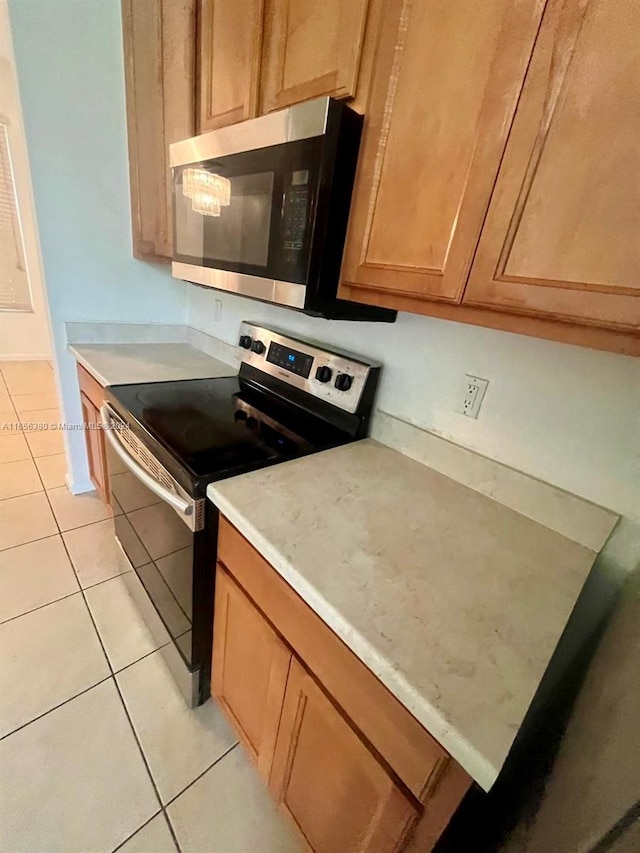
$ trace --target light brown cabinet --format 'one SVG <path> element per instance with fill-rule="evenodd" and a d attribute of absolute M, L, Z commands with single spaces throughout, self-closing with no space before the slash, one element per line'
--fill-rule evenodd
<path fill-rule="evenodd" d="M 105 440 L 101 427 L 100 409 L 103 399 L 103 388 L 82 366 L 77 365 L 83 423 L 85 427 L 85 435 L 90 477 L 99 495 L 105 504 L 110 504 L 110 499 L 106 460 L 106 449 Z"/>
<path fill-rule="evenodd" d="M 481 225 L 540 17 L 540 3 L 511 4 L 506 0 L 482 4 L 469 0 L 454 3 L 430 0 L 407 7 L 405 0 L 390 0 L 379 44 L 355 191 L 342 279 L 352 288 L 367 288 L 390 294 L 386 304 L 395 308 L 394 294 L 418 300 L 425 297 L 459 302 Z M 482 111 L 485 101 L 493 108 Z"/>
<path fill-rule="evenodd" d="M 549 2 L 517 110 L 465 294 L 465 303 L 627 330 L 640 329 L 640 111 L 637 104 L 640 87 L 640 61 L 638 53 L 640 5 L 632 0 L 592 0 L 588 3 L 569 0 Z"/>
<path fill-rule="evenodd" d="M 122 0 L 122 7 L 130 182 L 134 257 L 146 260 L 170 259 L 172 255 L 172 201 L 169 164 L 169 144 L 193 135 L 195 131 L 195 66 L 196 0 Z"/>
<path fill-rule="evenodd" d="M 420 813 L 418 808 L 394 781 L 342 715 L 298 661 L 294 659 L 288 679 L 272 768 L 270 786 L 277 803 L 299 829 L 310 848 L 318 853 L 332 853 L 336 851 L 397 850 Z"/>
<path fill-rule="evenodd" d="M 366 118 L 338 295 L 349 300 L 640 356 L 640 207 L 635 176 L 640 172 L 640 121 L 636 103 L 640 72 L 634 36 L 640 27 L 639 5 L 632 0 L 500 0 L 484 4 L 468 0 L 331 0 L 321 3 L 310 0 L 123 0 L 128 118 L 135 256 L 148 259 L 171 256 L 171 202 L 167 156 L 170 141 L 230 124 L 324 94 L 344 98 Z"/>
<path fill-rule="evenodd" d="M 640 10 L 632 0 L 525 0 L 483 4 L 429 0 L 419 4 L 390 0 L 379 46 L 344 261 L 341 295 L 357 301 L 640 355 L 640 205 L 634 176 L 640 171 L 639 148 L 629 142 L 640 134 L 639 114 L 634 105 L 640 85 L 640 65 L 633 35 L 640 25 Z"/>
<path fill-rule="evenodd" d="M 253 117 L 257 114 L 257 107 L 263 27 L 264 0 L 200 0 L 198 66 L 199 100 L 199 132 L 204 132 Z"/>
<path fill-rule="evenodd" d="M 290 652 L 270 625 L 222 567 L 218 566 L 216 574 L 216 596 L 214 630 L 215 664 L 212 673 L 212 693 L 231 719 L 244 744 L 256 763 L 263 778 L 268 780 L 291 656 Z"/>
<path fill-rule="evenodd" d="M 237 731 L 282 812 L 291 819 L 309 850 L 327 853 L 337 850 L 366 851 L 431 851 L 469 787 L 471 779 L 446 752 L 239 533 L 224 518 L 220 521 L 214 624 L 212 693 Z"/>
<path fill-rule="evenodd" d="M 370 2 L 365 0 L 267 0 L 261 80 L 261 112 L 268 112 L 319 96 L 328 95 L 338 98 L 364 100 L 363 81 L 360 77 Z"/>

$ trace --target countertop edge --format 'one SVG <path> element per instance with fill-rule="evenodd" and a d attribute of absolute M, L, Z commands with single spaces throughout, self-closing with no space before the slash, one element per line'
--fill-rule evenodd
<path fill-rule="evenodd" d="M 67 344 L 67 350 L 73 355 L 76 360 L 102 387 L 106 387 L 109 383 L 89 361 L 78 351 L 77 346 L 83 346 L 83 344 Z"/>
<path fill-rule="evenodd" d="M 102 374 L 93 361 L 81 351 L 86 347 L 96 348 L 123 347 L 132 346 L 128 343 L 100 344 L 73 342 L 65 344 L 67 350 L 82 367 L 103 387 L 122 384 L 135 384 L 141 382 L 149 382 L 162 381 L 162 379 L 135 378 L 137 379 L 109 378 Z M 209 353 L 192 343 L 178 342 L 180 346 L 187 347 L 225 370 L 212 374 L 216 376 L 236 375 L 238 367 L 230 361 Z M 201 371 L 194 371 L 193 375 L 176 377 L 169 376 L 168 379 L 190 379 L 203 378 Z M 175 342 L 148 343 L 144 342 L 138 346 L 160 347 L 165 345 L 176 346 Z M 167 368 L 167 372 L 171 372 L 171 368 Z"/>
<path fill-rule="evenodd" d="M 390 691 L 398 700 L 485 791 L 489 790 L 496 780 L 501 768 L 494 765 L 473 747 L 466 739 L 453 729 L 436 709 L 414 690 L 409 683 L 390 661 L 383 657 L 357 632 L 349 624 L 296 570 L 252 525 L 234 505 L 216 491 L 216 483 L 211 483 L 207 489 L 207 496 L 221 512 L 317 614 Z"/>

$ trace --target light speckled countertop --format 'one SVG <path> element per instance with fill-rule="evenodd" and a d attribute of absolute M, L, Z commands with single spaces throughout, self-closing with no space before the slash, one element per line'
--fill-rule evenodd
<path fill-rule="evenodd" d="M 485 790 L 493 786 L 597 554 L 593 550 L 420 463 L 373 440 L 369 439 L 210 485 L 208 495 L 239 530 Z"/>
<path fill-rule="evenodd" d="M 111 385 L 228 376 L 236 375 L 238 369 L 186 343 L 105 343 L 103 344 L 68 344 L 68 349 L 75 357 L 94 377 L 102 386 Z"/>

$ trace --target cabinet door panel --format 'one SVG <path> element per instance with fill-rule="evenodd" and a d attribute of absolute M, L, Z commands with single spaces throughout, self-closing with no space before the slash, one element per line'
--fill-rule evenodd
<path fill-rule="evenodd" d="M 270 786 L 277 802 L 295 823 L 309 846 L 316 853 L 333 853 L 339 851 L 392 851 L 397 849 L 417 816 L 418 811 L 302 666 L 293 658 L 288 680 L 272 768 Z"/>
<path fill-rule="evenodd" d="M 141 259 L 172 258 L 172 202 L 169 175 L 169 144 L 193 134 L 195 121 L 195 0 L 122 0 L 123 31 L 133 235 L 133 255 Z"/>
<path fill-rule="evenodd" d="M 263 70 L 263 111 L 267 112 L 318 96 L 329 95 L 340 98 L 354 98 L 356 94 L 369 0 L 270 0 L 265 35 L 265 60 Z"/>
<path fill-rule="evenodd" d="M 382 33 L 366 124 L 343 274 L 345 285 L 455 301 L 460 299 L 524 76 L 544 3 L 540 0 L 526 0 L 479 3 L 469 0 L 425 0 L 421 3 L 391 0 Z"/>
<path fill-rule="evenodd" d="M 86 427 L 85 432 L 90 477 L 100 497 L 105 503 L 109 503 L 107 480 L 105 447 L 104 442 L 104 437 L 100 428 L 100 414 L 90 399 L 81 391 L 80 397 L 83 421 Z"/>
<path fill-rule="evenodd" d="M 216 587 L 212 676 L 212 694 L 223 707 L 256 763 L 263 778 L 268 779 L 290 660 L 290 652 L 254 605 L 219 565 L 216 574 Z"/>
<path fill-rule="evenodd" d="M 263 0 L 201 0 L 200 46 L 199 59 L 200 110 L 199 127 L 200 132 L 235 123 L 252 117 L 256 115 L 262 36 Z"/>
<path fill-rule="evenodd" d="M 465 295 L 465 303 L 502 307 L 508 310 L 619 328 L 640 328 L 640 111 L 637 104 L 640 87 L 640 55 L 638 51 L 640 5 L 634 0 L 554 0 L 548 4 Z"/>

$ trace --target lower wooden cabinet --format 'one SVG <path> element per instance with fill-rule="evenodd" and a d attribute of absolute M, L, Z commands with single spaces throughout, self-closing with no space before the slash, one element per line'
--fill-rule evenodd
<path fill-rule="evenodd" d="M 268 780 L 290 662 L 291 652 L 253 604 L 222 568 L 218 565 L 216 581 L 216 597 L 214 631 L 215 662 L 212 672 L 212 693 L 223 707 L 252 757 L 264 779 Z"/>
<path fill-rule="evenodd" d="M 90 477 L 101 499 L 106 503 L 110 503 L 109 487 L 106 460 L 106 450 L 105 439 L 100 424 L 100 406 L 102 405 L 103 389 L 97 381 L 82 367 L 78 364 L 78 374 L 83 422 L 85 426 L 85 437 L 87 449 Z"/>
<path fill-rule="evenodd" d="M 270 788 L 279 806 L 294 822 L 312 850 L 324 853 L 339 851 L 397 850 L 419 815 L 419 809 L 404 792 L 361 739 L 341 712 L 329 699 L 298 661 L 294 657 L 289 673 L 270 779 Z"/>
<path fill-rule="evenodd" d="M 292 821 L 306 848 L 319 853 L 405 851 L 425 853 L 432 849 L 472 782 L 468 775 L 417 722 L 240 534 L 222 517 L 220 525 L 213 640 L 212 693 L 239 735 L 282 813 Z"/>

